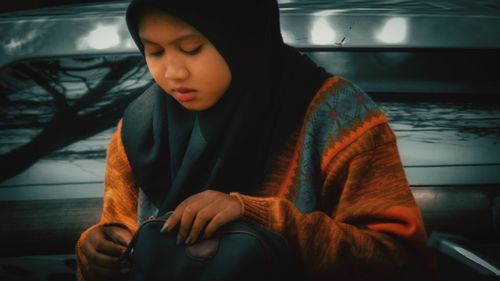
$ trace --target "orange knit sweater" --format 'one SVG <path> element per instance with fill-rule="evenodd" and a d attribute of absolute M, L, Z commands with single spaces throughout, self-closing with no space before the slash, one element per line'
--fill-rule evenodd
<path fill-rule="evenodd" d="M 382 111 L 357 87 L 345 79 L 334 77 L 326 81 L 311 102 L 300 128 L 292 135 L 273 165 L 256 197 L 232 192 L 243 204 L 243 219 L 282 235 L 287 241 L 309 280 L 423 280 L 429 277 L 432 265 L 431 255 L 426 246 L 426 235 L 421 216 L 407 182 L 396 145 L 396 139 Z M 121 139 L 121 121 L 108 148 L 103 212 L 98 225 L 119 224 L 135 233 L 137 226 L 137 209 L 139 189 L 135 182 Z M 80 243 L 92 227 L 82 234 L 76 246 L 78 265 L 77 280 L 84 280 L 79 269 L 87 263 L 79 248 Z"/>

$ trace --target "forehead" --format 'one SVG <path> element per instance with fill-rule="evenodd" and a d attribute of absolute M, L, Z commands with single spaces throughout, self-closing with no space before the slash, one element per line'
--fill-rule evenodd
<path fill-rule="evenodd" d="M 156 9 L 147 8 L 139 11 L 138 24 L 138 31 L 141 38 L 147 38 L 151 36 L 158 37 L 158 36 L 165 37 L 174 37 L 185 34 L 190 33 L 199 35 L 200 33 L 193 27 L 187 23 L 180 19 L 166 12 Z"/>

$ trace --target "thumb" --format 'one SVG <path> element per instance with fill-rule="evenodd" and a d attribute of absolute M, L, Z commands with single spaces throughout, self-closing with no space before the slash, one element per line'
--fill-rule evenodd
<path fill-rule="evenodd" d="M 131 239 L 131 233 L 127 230 L 121 227 L 107 227 L 109 228 L 105 230 L 107 240 L 111 241 L 114 243 L 127 247 Z"/>

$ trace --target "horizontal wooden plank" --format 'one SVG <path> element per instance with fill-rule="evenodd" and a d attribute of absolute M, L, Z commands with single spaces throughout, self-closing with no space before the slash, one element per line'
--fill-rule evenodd
<path fill-rule="evenodd" d="M 82 232 L 92 225 L 98 222 L 102 209 L 102 198 L 79 198 L 76 199 L 36 200 L 24 201 L 5 201 L 0 203 L 0 220 L 3 224 L 0 234 L 0 256 L 10 256 L 60 254 L 68 254 L 73 253 L 76 242 Z M 466 187 L 413 187 L 412 191 L 421 210 L 428 233 L 438 231 L 458 234 L 470 239 L 484 241 L 498 240 L 499 234 L 498 207 L 500 200 L 500 186 Z"/>
<path fill-rule="evenodd" d="M 75 244 L 81 233 L 90 226 L 98 222 L 102 208 L 102 198 L 89 198 L 87 199 L 59 200 L 45 200 L 2 202 L 0 205 L 0 220 L 3 226 L 0 232 L 0 256 L 28 255 L 49 254 L 64 254 L 73 252 Z"/>

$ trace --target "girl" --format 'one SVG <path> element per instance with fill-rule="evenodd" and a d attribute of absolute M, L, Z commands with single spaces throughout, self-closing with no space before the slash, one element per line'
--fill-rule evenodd
<path fill-rule="evenodd" d="M 161 204 L 174 212 L 161 231 L 168 232 L 176 226 L 178 243 L 191 244 L 211 235 L 223 225 L 235 220 L 244 220 L 279 234 L 285 238 L 308 280 L 394 280 L 423 279 L 428 273 L 426 235 L 418 208 L 408 186 L 397 149 L 395 137 L 383 113 L 361 89 L 343 78 L 330 75 L 296 50 L 284 44 L 281 36 L 277 3 L 273 0 L 239 1 L 133 0 L 128 8 L 126 18 L 130 32 L 143 56 L 156 83 L 127 108 L 108 147 L 103 214 L 99 223 L 82 234 L 76 247 L 79 280 L 125 279 L 129 265 L 119 263 L 118 259 L 141 222 L 157 212 Z"/>

